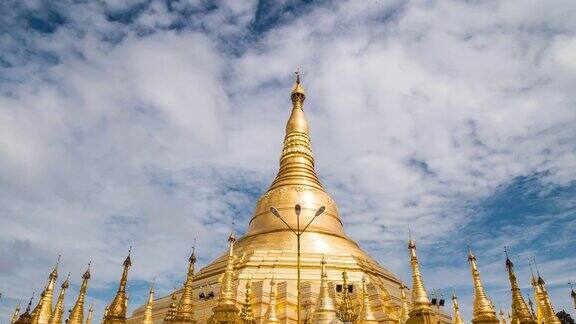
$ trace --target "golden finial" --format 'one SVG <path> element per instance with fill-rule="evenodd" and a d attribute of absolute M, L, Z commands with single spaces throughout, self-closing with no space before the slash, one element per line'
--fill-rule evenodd
<path fill-rule="evenodd" d="M 49 320 L 49 324 L 61 324 L 64 306 L 64 300 L 66 291 L 69 287 L 69 280 L 70 274 L 69 272 L 64 282 L 62 283 L 60 292 L 53 312 Z"/>
<path fill-rule="evenodd" d="M 510 260 L 507 248 L 505 246 L 504 250 L 506 257 L 506 261 L 505 263 L 508 273 L 509 280 L 511 285 L 512 303 L 511 307 L 512 309 L 512 323 L 529 324 L 536 324 L 536 322 L 533 318 L 527 305 L 522 295 L 513 269 L 514 265 L 512 261 Z"/>
<path fill-rule="evenodd" d="M 82 277 L 83 279 L 80 289 L 79 294 L 74 306 L 70 312 L 67 324 L 84 324 L 84 303 L 85 297 L 87 290 L 88 281 L 91 276 L 90 271 L 91 261 L 90 261 L 85 272 Z"/>
<path fill-rule="evenodd" d="M 22 299 L 20 299 L 17 304 L 12 316 L 11 320 L 11 324 L 14 324 L 18 319 L 20 311 L 20 307 Z"/>
<path fill-rule="evenodd" d="M 371 306 L 368 290 L 366 277 L 362 277 L 362 301 L 363 299 L 362 305 L 359 322 L 357 323 L 362 324 L 377 324 L 378 322 L 375 317 L 374 313 Z"/>
<path fill-rule="evenodd" d="M 164 319 L 164 323 L 172 323 L 174 319 L 176 311 L 177 304 L 176 303 L 176 294 L 174 291 L 171 295 L 171 303 L 168 310 L 166 315 Z"/>
<path fill-rule="evenodd" d="M 132 246 L 130 246 L 127 256 L 123 263 L 123 271 L 118 290 L 116 295 L 111 303 L 108 307 L 108 311 L 104 319 L 103 324 L 110 324 L 125 323 L 126 321 L 127 308 L 128 298 L 126 294 L 126 290 L 128 277 L 129 268 L 131 267 L 131 254 Z"/>
<path fill-rule="evenodd" d="M 460 313 L 459 306 L 456 294 L 454 290 L 452 290 L 452 294 L 453 314 L 453 324 L 464 324 L 464 322 L 462 318 Z"/>
<path fill-rule="evenodd" d="M 314 312 L 315 323 L 323 324 L 326 323 L 332 323 L 336 314 L 336 307 L 333 299 L 329 292 L 329 288 L 327 279 L 326 264 L 325 256 L 323 256 L 321 262 L 321 277 L 320 290 L 316 304 L 316 308 Z"/>
<path fill-rule="evenodd" d="M 194 244 L 192 248 L 192 252 L 188 260 L 189 261 L 188 270 L 185 283 L 184 284 L 181 297 L 175 312 L 174 319 L 174 323 L 192 323 L 194 315 L 193 308 L 193 287 L 195 264 L 196 260 L 195 253 L 195 238 L 194 240 Z"/>
<path fill-rule="evenodd" d="M 270 284 L 270 296 L 268 306 L 265 317 L 265 323 L 280 323 L 277 312 L 277 293 L 276 284 L 274 279 L 273 275 Z"/>
<path fill-rule="evenodd" d="M 494 306 L 486 294 L 480 278 L 480 274 L 477 265 L 477 260 L 470 245 L 468 247 L 468 260 L 470 264 L 472 277 L 475 291 L 472 323 L 492 323 L 496 324 L 499 323 Z"/>
<path fill-rule="evenodd" d="M 345 322 L 355 322 L 359 315 L 355 311 L 352 302 L 348 289 L 349 285 L 348 284 L 348 279 L 346 271 L 342 271 L 342 280 L 343 278 L 342 286 L 341 301 L 338 306 L 337 317 L 340 321 Z"/>
<path fill-rule="evenodd" d="M 145 307 L 144 316 L 142 322 L 142 324 L 153 324 L 153 315 L 152 311 L 154 299 L 154 285 L 151 285 L 150 287 L 148 300 Z"/>
<path fill-rule="evenodd" d="M 291 97 L 294 103 L 295 100 L 299 100 L 303 101 L 305 99 L 305 95 L 304 90 L 301 84 L 301 80 L 300 71 L 296 71 L 295 73 L 296 77 L 296 82 L 294 87 L 291 93 Z"/>

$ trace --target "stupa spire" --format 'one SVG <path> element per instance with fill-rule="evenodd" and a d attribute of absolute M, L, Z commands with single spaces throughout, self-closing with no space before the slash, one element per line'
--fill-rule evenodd
<path fill-rule="evenodd" d="M 560 324 L 561 322 L 557 316 L 550 299 L 546 287 L 545 282 L 541 276 L 537 267 L 535 259 L 533 261 L 537 271 L 538 277 L 535 281 L 533 276 L 533 285 L 535 288 L 535 295 L 539 296 L 538 309 L 538 322 L 541 323 L 541 320 L 547 324 Z"/>
<path fill-rule="evenodd" d="M 501 308 L 500 310 L 500 314 L 499 312 L 500 318 L 500 324 L 507 324 L 505 314 L 503 310 Z"/>
<path fill-rule="evenodd" d="M 378 322 L 375 316 L 371 306 L 370 297 L 368 292 L 367 281 L 364 276 L 362 279 L 362 306 L 360 315 L 359 324 L 377 324 Z"/>
<path fill-rule="evenodd" d="M 236 304 L 236 295 L 234 287 L 234 265 L 235 261 L 234 250 L 234 245 L 236 241 L 235 233 L 232 231 L 228 239 L 229 245 L 228 261 L 225 269 L 220 281 L 220 288 L 217 305 L 213 309 L 212 320 L 218 323 L 236 323 L 240 321 L 239 310 Z"/>
<path fill-rule="evenodd" d="M 272 277 L 270 284 L 270 294 L 269 301 L 266 313 L 265 314 L 265 319 L 264 323 L 280 323 L 280 321 L 277 312 L 277 289 L 274 277 Z"/>
<path fill-rule="evenodd" d="M 18 319 L 20 311 L 20 306 L 22 299 L 20 299 L 16 306 L 12 316 L 11 319 L 11 324 L 14 324 Z"/>
<path fill-rule="evenodd" d="M 62 318 L 64 306 L 64 300 L 66 291 L 69 287 L 69 282 L 70 272 L 67 277 L 63 283 L 61 284 L 61 288 L 55 307 L 53 312 L 49 320 L 49 324 L 61 324 L 62 322 Z"/>
<path fill-rule="evenodd" d="M 325 257 L 323 257 L 321 263 L 321 277 L 320 290 L 316 304 L 316 308 L 314 312 L 314 323 L 321 324 L 332 323 L 334 318 L 336 314 L 336 307 L 333 299 L 330 294 L 327 280 L 326 263 Z"/>
<path fill-rule="evenodd" d="M 47 283 L 45 288 L 41 295 L 38 304 L 35 308 L 32 314 L 32 324 L 47 324 L 52 314 L 52 301 L 57 278 L 58 278 L 58 268 L 61 258 L 60 254 L 56 263 L 53 269 L 49 275 Z"/>
<path fill-rule="evenodd" d="M 353 323 L 357 320 L 358 316 L 356 312 L 352 303 L 351 297 L 348 290 L 348 276 L 345 270 L 342 274 L 342 288 L 341 301 L 338 307 L 337 316 L 340 321 Z"/>
<path fill-rule="evenodd" d="M 177 305 L 176 301 L 177 299 L 175 292 L 173 292 L 171 296 L 171 301 L 170 305 L 163 322 L 166 323 L 172 323 L 175 317 Z"/>
<path fill-rule="evenodd" d="M 142 324 L 153 324 L 152 310 L 154 299 L 154 288 L 155 287 L 151 286 L 149 291 L 149 295 L 148 300 L 145 307 L 144 316 L 142 322 Z"/>
<path fill-rule="evenodd" d="M 92 302 L 89 308 L 87 317 L 86 322 L 85 324 L 91 324 L 91 323 L 93 316 L 94 309 L 93 308 L 93 304 Z"/>
<path fill-rule="evenodd" d="M 193 287 L 195 264 L 196 260 L 195 251 L 195 247 L 193 247 L 192 252 L 188 260 L 189 262 L 187 276 L 179 303 L 177 307 L 174 322 L 177 323 L 194 323 L 193 319 L 194 315 L 193 306 Z"/>
<path fill-rule="evenodd" d="M 126 322 L 126 318 L 128 298 L 126 294 L 126 290 L 128 277 L 128 272 L 131 265 L 131 251 L 132 247 L 129 248 L 128 254 L 126 258 L 123 263 L 123 271 L 118 290 L 115 297 L 111 303 L 108 307 L 108 311 L 104 318 L 103 324 L 124 323 Z"/>
<path fill-rule="evenodd" d="M 507 250 L 505 248 L 506 258 L 506 262 L 505 262 L 511 287 L 512 302 L 511 306 L 512 312 L 512 317 L 511 322 L 515 324 L 517 323 L 524 324 L 535 324 L 536 322 L 533 318 L 520 290 L 515 273 L 513 268 L 514 266 L 513 262 L 509 258 Z"/>
<path fill-rule="evenodd" d="M 416 251 L 416 244 L 414 240 L 410 239 L 408 244 L 408 248 L 410 253 L 410 262 L 412 270 L 412 311 L 422 309 L 429 310 L 431 304 L 425 287 L 423 281 L 419 266 L 419 263 Z"/>
<path fill-rule="evenodd" d="M 245 297 L 244 304 L 241 311 L 240 316 L 241 319 L 243 324 L 254 324 L 255 322 L 253 310 L 252 305 L 252 287 L 250 279 L 249 279 L 246 284 L 245 289 Z"/>
<path fill-rule="evenodd" d="M 30 312 L 32 303 L 34 296 L 34 291 L 33 293 L 26 308 L 24 313 L 21 314 L 18 318 L 15 323 L 18 324 L 30 324 L 32 321 L 32 316 Z"/>
<path fill-rule="evenodd" d="M 473 253 L 471 248 L 469 248 L 468 256 L 468 260 L 470 265 L 473 282 L 475 293 L 474 297 L 473 314 L 473 323 L 492 323 L 496 324 L 499 323 L 496 313 L 492 303 L 486 294 L 482 283 L 480 278 L 480 274 L 477 265 L 477 259 Z"/>
<path fill-rule="evenodd" d="M 84 303 L 87 290 L 88 282 L 91 276 L 90 270 L 90 266 L 91 262 L 89 262 L 86 270 L 82 277 L 83 279 L 80 289 L 79 294 L 74 306 L 71 311 L 68 319 L 67 324 L 84 324 Z"/>
<path fill-rule="evenodd" d="M 459 311 L 459 306 L 458 302 L 457 297 L 454 291 L 452 293 L 453 317 L 453 324 L 464 324 L 464 322 L 461 316 L 460 309 Z"/>
<path fill-rule="evenodd" d="M 404 324 L 408 320 L 410 311 L 410 305 L 409 305 L 405 291 L 407 287 L 402 280 L 400 288 L 401 296 L 400 295 L 401 303 L 401 309 L 399 319 L 399 324 Z"/>
<path fill-rule="evenodd" d="M 324 190 L 315 172 L 314 165 L 314 159 L 311 147 L 309 132 L 309 126 L 303 110 L 304 101 L 306 97 L 300 79 L 300 75 L 297 71 L 295 85 L 291 93 L 292 107 L 292 111 L 286 126 L 286 132 L 282 154 L 280 160 L 280 168 L 278 173 L 269 190 L 279 187 L 289 185 L 300 185 Z"/>

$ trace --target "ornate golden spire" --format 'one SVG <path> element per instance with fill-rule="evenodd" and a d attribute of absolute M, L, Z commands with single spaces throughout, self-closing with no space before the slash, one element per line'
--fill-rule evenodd
<path fill-rule="evenodd" d="M 320 290 L 316 304 L 316 308 L 314 312 L 314 323 L 319 324 L 325 324 L 332 323 L 336 314 L 336 309 L 333 298 L 330 294 L 327 279 L 326 265 L 326 261 L 323 256 L 321 263 L 321 277 Z"/>
<path fill-rule="evenodd" d="M 401 282 L 400 290 L 401 292 L 401 306 L 399 320 L 399 324 L 404 324 L 408 320 L 410 311 L 410 306 L 407 299 L 405 292 L 407 288 L 407 286 L 403 283 L 405 282 Z"/>
<path fill-rule="evenodd" d="M 412 271 L 412 307 L 411 311 L 420 310 L 429 310 L 431 306 L 426 289 L 424 285 L 420 271 L 419 266 L 418 258 L 416 252 L 416 244 L 414 240 L 410 239 L 408 244 L 408 248 L 410 253 L 410 260 Z"/>
<path fill-rule="evenodd" d="M 104 318 L 103 324 L 124 323 L 126 322 L 127 304 L 128 298 L 126 294 L 126 289 L 128 277 L 128 272 L 131 265 L 131 246 L 128 253 L 126 258 L 123 263 L 123 271 L 118 290 L 116 295 L 111 303 L 108 307 L 108 311 Z"/>
<path fill-rule="evenodd" d="M 152 285 L 150 288 L 148 301 L 147 301 L 142 322 L 142 324 L 153 324 L 152 310 L 154 299 L 154 289 Z"/>
<path fill-rule="evenodd" d="M 58 275 L 58 267 L 61 257 L 62 256 L 58 256 L 58 260 L 48 278 L 47 285 L 42 293 L 37 306 L 35 308 L 32 314 L 32 324 L 47 324 L 52 314 L 52 302 L 54 291 L 55 286 Z"/>
<path fill-rule="evenodd" d="M 536 322 L 533 318 L 527 305 L 523 297 L 517 281 L 517 279 L 513 269 L 514 265 L 512 261 L 510 260 L 505 249 L 506 255 L 506 266 L 508 273 L 509 279 L 511 286 L 512 302 L 511 306 L 512 312 L 512 318 L 511 322 L 515 324 L 517 323 L 524 324 L 535 324 Z"/>
<path fill-rule="evenodd" d="M 543 315 L 543 321 L 547 324 L 561 324 L 561 322 L 557 316 L 553 307 L 546 288 L 545 283 L 541 276 L 538 273 L 537 287 L 538 285 L 539 289 L 541 308 Z M 538 316 L 539 320 L 541 316 L 539 312 Z M 539 311 L 540 313 L 540 308 Z"/>
<path fill-rule="evenodd" d="M 90 263 L 88 263 L 87 269 L 82 277 L 83 279 L 77 300 L 69 315 L 69 320 L 68 318 L 67 324 L 84 324 L 84 303 L 85 297 L 87 290 L 88 281 L 91 277 L 90 270 Z"/>
<path fill-rule="evenodd" d="M 453 314 L 453 324 L 464 324 L 464 322 L 462 318 L 460 313 L 459 306 L 458 302 L 457 297 L 454 291 L 452 293 Z"/>
<path fill-rule="evenodd" d="M 496 324 L 500 322 L 497 320 L 496 312 L 492 304 L 485 292 L 480 277 L 479 271 L 477 265 L 477 260 L 470 247 L 468 255 L 468 260 L 470 264 L 472 277 L 475 291 L 474 303 L 473 312 L 473 323 L 492 323 Z"/>
<path fill-rule="evenodd" d="M 32 320 L 32 316 L 30 313 L 32 303 L 34 296 L 34 291 L 31 298 L 24 313 L 21 314 L 18 318 L 15 323 L 18 324 L 31 324 Z"/>
<path fill-rule="evenodd" d="M 378 322 L 375 317 L 374 313 L 371 306 L 366 279 L 364 276 L 362 279 L 362 299 L 363 297 L 362 307 L 358 323 L 363 324 L 377 324 Z"/>
<path fill-rule="evenodd" d="M 52 315 L 49 320 L 49 324 L 61 324 L 62 322 L 62 318 L 64 306 L 64 300 L 66 291 L 69 287 L 69 280 L 70 272 L 67 277 L 63 283 L 61 285 L 61 289 Z"/>
<path fill-rule="evenodd" d="M 280 160 L 280 169 L 276 178 L 268 191 L 281 186 L 290 185 L 303 185 L 322 190 L 324 190 L 315 172 L 314 165 L 314 159 L 310 142 L 308 122 L 304 114 L 303 107 L 305 96 L 304 91 L 300 82 L 300 75 L 297 73 L 296 83 L 292 91 L 291 96 L 293 106 L 291 115 L 286 126 L 286 134 L 284 142 L 284 146 Z"/>
<path fill-rule="evenodd" d="M 338 306 L 337 317 L 340 321 L 345 322 L 350 322 L 352 323 L 356 321 L 358 317 L 358 315 L 355 311 L 348 289 L 348 278 L 345 270 L 342 274 L 343 281 L 342 286 L 341 302 Z"/>
<path fill-rule="evenodd" d="M 17 304 L 12 316 L 11 320 L 11 324 L 13 324 L 18 320 L 20 309 L 20 305 L 22 300 L 21 298 Z"/>
<path fill-rule="evenodd" d="M 245 300 L 240 315 L 243 324 L 254 324 L 255 322 L 253 310 L 252 305 L 252 291 L 250 279 L 249 279 L 246 284 Z"/>
<path fill-rule="evenodd" d="M 174 319 L 176 312 L 177 305 L 176 302 L 176 296 L 174 291 L 171 296 L 171 303 L 168 310 L 166 315 L 164 319 L 164 323 L 172 323 L 172 322 Z"/>
<path fill-rule="evenodd" d="M 93 317 L 93 313 L 94 309 L 93 308 L 93 304 L 91 304 L 89 308 L 88 315 L 87 314 L 86 324 L 91 324 L 92 319 Z"/>
<path fill-rule="evenodd" d="M 234 284 L 234 246 L 236 239 L 234 232 L 232 232 L 228 238 L 229 246 L 229 250 L 228 261 L 220 283 L 220 290 L 217 304 L 213 309 L 212 321 L 219 323 L 236 323 L 240 321 L 239 314 L 239 310 L 236 303 Z"/>
<path fill-rule="evenodd" d="M 277 312 L 277 293 L 276 284 L 274 280 L 274 278 L 272 278 L 270 284 L 270 296 L 267 310 L 265 315 L 265 319 L 264 323 L 280 323 Z"/>
<path fill-rule="evenodd" d="M 178 306 L 177 305 L 174 321 L 176 323 L 196 323 L 193 319 L 194 315 L 193 308 L 193 285 L 195 265 L 196 260 L 195 253 L 195 249 L 193 246 L 192 253 L 188 259 L 189 263 L 187 275 L 183 290 Z"/>

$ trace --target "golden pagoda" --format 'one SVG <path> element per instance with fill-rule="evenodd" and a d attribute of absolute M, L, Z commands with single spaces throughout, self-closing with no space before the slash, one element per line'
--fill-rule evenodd
<path fill-rule="evenodd" d="M 192 254 L 189 258 L 189 263 L 187 275 L 186 279 L 180 299 L 175 311 L 174 317 L 171 322 L 179 324 L 188 324 L 195 323 L 194 319 L 193 300 L 194 299 L 193 292 L 193 285 L 195 265 L 196 259 L 193 248 Z"/>
<path fill-rule="evenodd" d="M 61 285 L 61 289 L 55 306 L 51 316 L 49 320 L 49 324 L 61 324 L 62 322 L 62 318 L 64 306 L 64 300 L 66 291 L 69 287 L 69 278 L 70 274 L 69 273 L 67 277 L 65 280 Z"/>
<path fill-rule="evenodd" d="M 33 324 L 48 324 L 49 321 L 52 314 L 52 301 L 57 278 L 58 276 L 58 267 L 60 260 L 60 255 L 57 262 L 52 271 L 49 275 L 47 283 L 45 288 L 42 293 L 37 305 L 31 315 Z"/>
<path fill-rule="evenodd" d="M 11 322 L 9 323 L 14 324 L 18 319 L 20 310 L 20 306 L 22 299 L 20 299 L 16 306 L 16 307 L 11 318 Z"/>
<path fill-rule="evenodd" d="M 128 306 L 128 298 L 126 294 L 126 289 L 128 277 L 128 272 L 131 265 L 131 247 L 127 256 L 123 263 L 123 271 L 118 290 L 111 304 L 107 307 L 107 311 L 105 312 L 104 317 L 103 324 L 122 324 L 126 322 L 127 304 Z"/>
<path fill-rule="evenodd" d="M 240 317 L 243 324 L 255 324 L 254 315 L 252 305 L 252 284 L 250 280 L 246 283 L 245 292 L 245 297 L 244 304 L 240 313 Z"/>
<path fill-rule="evenodd" d="M 408 247 L 410 255 L 410 261 L 412 272 L 412 306 L 406 323 L 411 324 L 430 324 L 433 322 L 432 318 L 433 314 L 431 310 L 431 305 L 422 277 L 420 270 L 419 263 L 416 251 L 416 244 L 414 240 L 410 239 L 408 243 Z"/>
<path fill-rule="evenodd" d="M 453 317 L 453 324 L 464 324 L 464 322 L 461 316 L 460 310 L 458 302 L 457 297 L 454 291 L 452 293 Z"/>
<path fill-rule="evenodd" d="M 85 324 L 91 324 L 91 323 L 93 316 L 94 309 L 93 308 L 93 304 L 91 304 L 89 308 L 87 318 Z"/>
<path fill-rule="evenodd" d="M 408 320 L 411 307 L 410 306 L 407 299 L 405 291 L 408 287 L 402 281 L 401 286 L 401 309 L 399 319 L 399 324 L 404 324 Z"/>
<path fill-rule="evenodd" d="M 486 294 L 483 285 L 481 281 L 476 258 L 471 249 L 469 248 L 468 259 L 470 265 L 474 288 L 474 296 L 473 315 L 472 324 L 498 324 L 499 322 L 493 304 Z"/>
<path fill-rule="evenodd" d="M 511 324 L 536 324 L 536 321 L 533 317 L 522 295 L 513 269 L 514 265 L 507 255 L 506 260 L 506 266 L 511 287 L 512 302 L 511 307 L 512 312 L 511 315 Z"/>
<path fill-rule="evenodd" d="M 142 321 L 142 324 L 152 324 L 154 323 L 152 314 L 152 310 L 154 301 L 154 290 L 153 286 L 151 286 L 149 291 L 149 295 L 148 300 L 146 304 L 146 309 L 144 313 L 144 317 Z"/>
<path fill-rule="evenodd" d="M 309 313 L 315 313 L 316 301 L 322 281 L 322 258 L 327 259 L 325 266 L 327 285 L 338 282 L 342 272 L 346 271 L 349 283 L 358 291 L 362 291 L 362 278 L 366 278 L 370 288 L 370 298 L 374 315 L 382 322 L 396 323 L 401 306 L 401 281 L 362 250 L 359 245 L 345 234 L 341 217 L 335 202 L 326 191 L 316 174 L 314 156 L 311 146 L 309 125 L 304 112 L 305 93 L 299 75 L 290 96 L 292 103 L 290 115 L 286 124 L 284 142 L 279 161 L 279 171 L 268 190 L 258 199 L 246 233 L 234 243 L 233 248 L 237 257 L 232 264 L 230 250 L 203 268 L 194 276 L 193 291 L 197 297 L 206 286 L 214 287 L 215 291 L 226 292 L 226 308 L 220 306 L 220 295 L 215 299 L 195 299 L 194 318 L 198 323 L 204 323 L 227 310 L 239 315 L 244 302 L 244 288 L 249 279 L 253 286 L 252 308 L 255 322 L 262 323 L 269 303 L 265 287 L 272 275 L 278 288 L 277 304 L 283 306 L 278 308 L 277 316 L 282 323 L 294 323 L 305 314 L 298 314 L 297 272 L 297 240 L 292 231 L 286 225 L 299 230 L 298 218 L 301 224 L 308 224 L 322 206 L 325 211 L 313 221 L 301 236 L 301 305 L 310 305 Z M 164 319 L 170 306 L 170 295 L 155 301 L 153 313 L 158 320 Z M 134 311 L 129 323 L 141 322 L 144 315 L 145 304 Z M 442 322 L 451 323 L 450 317 L 442 312 Z M 294 216 L 295 205 L 301 205 L 299 217 Z M 271 213 L 272 207 L 282 215 L 282 220 Z M 352 293 L 354 299 L 360 299 L 357 293 Z M 176 295 L 181 295 L 183 290 L 177 290 Z"/>
<path fill-rule="evenodd" d="M 84 324 L 84 304 L 87 288 L 88 282 L 91 276 L 90 269 L 90 263 L 88 263 L 87 269 L 81 278 L 83 278 L 78 297 L 75 304 L 70 312 L 69 317 L 66 324 Z"/>
<path fill-rule="evenodd" d="M 332 323 L 336 315 L 336 308 L 334 300 L 330 293 L 328 283 L 327 275 L 325 267 L 327 262 L 323 256 L 321 263 L 321 276 L 320 291 L 317 299 L 316 306 L 314 313 L 314 323 L 321 324 L 327 324 Z"/>
<path fill-rule="evenodd" d="M 532 276 L 532 284 L 534 289 L 534 293 L 537 306 L 537 319 L 538 323 L 553 324 L 561 324 L 561 322 L 557 316 L 555 312 L 550 299 L 546 288 L 545 283 L 539 273 L 537 279 Z"/>
<path fill-rule="evenodd" d="M 24 313 L 20 314 L 18 318 L 14 323 L 19 324 L 31 324 L 32 322 L 32 316 L 30 312 L 32 303 L 34 297 L 34 293 L 33 293 L 31 298 Z"/>
<path fill-rule="evenodd" d="M 372 309 L 370 298 L 367 285 L 366 278 L 362 278 L 362 306 L 358 322 L 360 324 L 376 324 L 378 323 Z"/>

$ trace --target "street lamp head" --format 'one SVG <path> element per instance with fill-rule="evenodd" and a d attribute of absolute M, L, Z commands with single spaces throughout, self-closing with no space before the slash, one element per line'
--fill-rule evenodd
<path fill-rule="evenodd" d="M 322 214 L 325 210 L 325 206 L 322 206 L 316 211 L 315 216 L 318 216 Z"/>
<path fill-rule="evenodd" d="M 295 213 L 298 217 L 300 215 L 301 209 L 301 205 L 297 204 L 296 204 L 294 208 L 295 208 Z"/>
<path fill-rule="evenodd" d="M 275 207 L 270 207 L 270 212 L 275 216 L 279 218 L 281 218 L 281 216 L 278 211 Z"/>

